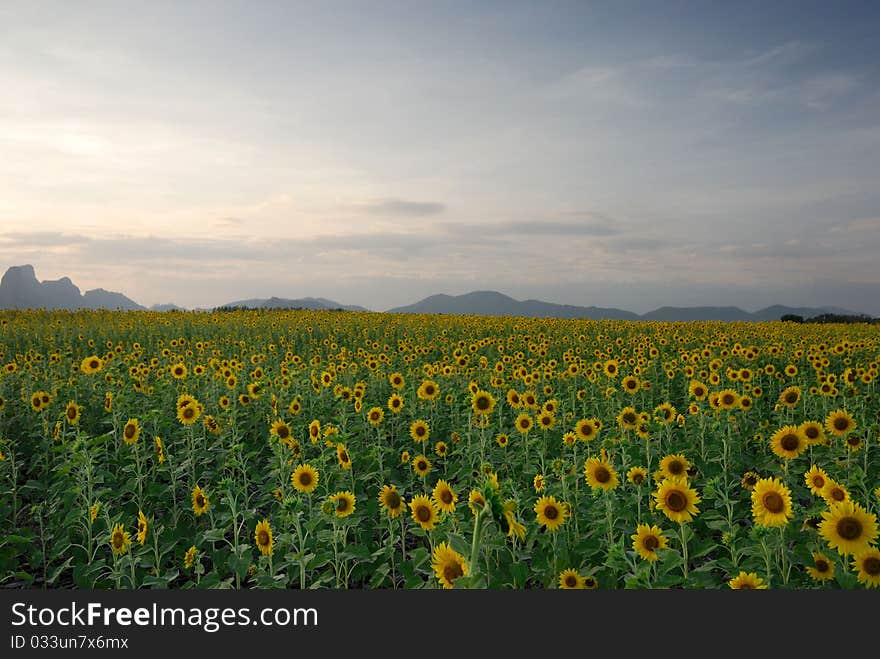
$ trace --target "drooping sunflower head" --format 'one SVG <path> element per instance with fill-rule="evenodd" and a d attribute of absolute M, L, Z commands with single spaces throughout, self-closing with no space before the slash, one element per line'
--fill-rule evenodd
<path fill-rule="evenodd" d="M 136 537 L 139 542 L 142 546 L 145 542 L 148 530 L 148 521 L 146 517 L 142 511 L 138 511 L 138 521 L 137 525 L 138 531 Z"/>
<path fill-rule="evenodd" d="M 477 515 L 487 503 L 487 502 L 481 490 L 475 488 L 470 491 L 468 498 L 468 504 L 472 514 Z"/>
<path fill-rule="evenodd" d="M 300 464 L 291 475 L 291 480 L 292 484 L 297 491 L 308 494 L 315 490 L 319 481 L 319 472 L 309 464 Z"/>

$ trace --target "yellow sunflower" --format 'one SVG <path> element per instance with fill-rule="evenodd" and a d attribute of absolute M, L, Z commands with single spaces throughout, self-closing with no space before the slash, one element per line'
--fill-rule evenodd
<path fill-rule="evenodd" d="M 691 467 L 691 463 L 681 454 L 667 455 L 662 458 L 660 462 L 660 469 L 663 478 L 687 477 L 687 472 Z"/>
<path fill-rule="evenodd" d="M 432 492 L 432 498 L 434 502 L 441 511 L 448 513 L 454 513 L 455 509 L 455 505 L 458 500 L 457 495 L 446 480 L 439 479 Z"/>
<path fill-rule="evenodd" d="M 390 485 L 384 485 L 381 490 L 378 497 L 379 503 L 390 517 L 398 517 L 404 509 L 405 502 L 394 484 Z"/>
<path fill-rule="evenodd" d="M 200 516 L 208 510 L 210 506 L 210 502 L 204 490 L 198 485 L 196 485 L 191 492 L 192 507 L 196 516 Z"/>
<path fill-rule="evenodd" d="M 338 463 L 342 469 L 347 470 L 351 469 L 352 461 L 346 446 L 342 443 L 337 443 L 336 448 L 337 459 Z"/>
<path fill-rule="evenodd" d="M 871 547 L 858 553 L 853 557 L 852 568 L 858 572 L 857 577 L 858 582 L 864 584 L 869 588 L 875 588 L 880 587 L 880 551 L 875 547 Z"/>
<path fill-rule="evenodd" d="M 556 531 L 564 524 L 569 514 L 567 503 L 557 501 L 554 496 L 543 496 L 535 503 L 534 508 L 536 515 L 537 522 L 549 531 Z"/>
<path fill-rule="evenodd" d="M 432 400 L 436 399 L 440 392 L 439 386 L 432 380 L 425 380 L 420 385 L 417 391 L 417 397 L 422 400 Z"/>
<path fill-rule="evenodd" d="M 115 524 L 110 537 L 111 548 L 114 555 L 118 555 L 125 554 L 128 550 L 131 544 L 130 534 L 125 530 L 122 524 Z"/>
<path fill-rule="evenodd" d="M 822 468 L 815 465 L 812 465 L 810 469 L 804 474 L 804 477 L 806 484 L 813 495 L 820 496 L 827 483 L 831 480 L 826 472 Z"/>
<path fill-rule="evenodd" d="M 870 513 L 855 502 L 848 500 L 838 503 L 831 504 L 830 510 L 821 512 L 822 520 L 819 525 L 819 533 L 832 549 L 837 549 L 840 554 L 854 554 L 864 551 L 877 540 L 878 531 L 875 514 Z"/>
<path fill-rule="evenodd" d="M 793 515 L 790 490 L 778 478 L 766 478 L 758 480 L 751 494 L 752 504 L 752 514 L 756 524 L 766 527 L 777 527 L 786 525 Z"/>
<path fill-rule="evenodd" d="M 828 414 L 825 421 L 825 427 L 829 434 L 835 437 L 841 437 L 855 429 L 857 424 L 851 414 L 844 410 L 838 409 Z"/>
<path fill-rule="evenodd" d="M 584 475 L 589 486 L 594 489 L 602 489 L 606 491 L 615 489 L 619 483 L 618 477 L 616 472 L 610 463 L 604 459 L 596 458 L 590 458 L 585 461 L 584 470 Z"/>
<path fill-rule="evenodd" d="M 690 522 L 699 511 L 696 505 L 702 501 L 696 490 L 690 487 L 686 479 L 679 477 L 677 478 L 667 478 L 660 483 L 654 494 L 656 508 L 663 512 L 671 520 L 679 523 Z"/>
<path fill-rule="evenodd" d="M 643 559 L 649 562 L 654 562 L 660 558 L 656 550 L 667 547 L 667 539 L 658 525 L 638 524 L 635 534 L 631 535 L 633 542 L 633 548 L 639 555 Z"/>
<path fill-rule="evenodd" d="M 147 536 L 148 528 L 148 521 L 146 517 L 142 511 L 138 511 L 138 521 L 137 525 L 138 531 L 135 537 L 142 546 L 144 544 Z"/>
<path fill-rule="evenodd" d="M 300 492 L 308 494 L 315 490 L 319 481 L 319 472 L 309 464 L 300 464 L 291 475 L 291 481 L 295 489 Z"/>
<path fill-rule="evenodd" d="M 273 555 L 274 544 L 272 530 L 268 520 L 264 518 L 263 520 L 257 523 L 255 531 L 255 541 L 258 548 L 262 555 L 269 556 Z"/>
<path fill-rule="evenodd" d="M 419 443 L 425 442 L 429 438 L 430 432 L 429 426 L 424 420 L 415 420 L 410 426 L 409 433 L 414 442 Z"/>
<path fill-rule="evenodd" d="M 428 531 L 432 530 L 438 521 L 439 512 L 432 500 L 428 497 L 424 495 L 416 495 L 409 503 L 412 518 L 423 530 Z"/>
<path fill-rule="evenodd" d="M 123 427 L 123 439 L 127 445 L 131 445 L 135 444 L 140 436 L 141 429 L 138 418 L 130 418 Z"/>
<path fill-rule="evenodd" d="M 383 421 L 384 417 L 384 411 L 379 407 L 374 407 L 369 410 L 367 417 L 370 424 L 374 426 L 378 426 Z"/>
<path fill-rule="evenodd" d="M 768 586 L 761 577 L 760 577 L 754 572 L 747 573 L 741 570 L 740 573 L 735 577 L 729 580 L 728 584 L 731 589 L 768 589 Z"/>
<path fill-rule="evenodd" d="M 329 496 L 329 502 L 331 503 L 333 511 L 336 517 L 341 518 L 347 517 L 354 512 L 356 505 L 356 498 L 352 492 L 348 491 L 340 491 Z"/>
<path fill-rule="evenodd" d="M 472 396 L 471 405 L 475 414 L 479 415 L 488 416 L 493 410 L 497 401 L 492 394 L 483 390 L 477 390 Z"/>
<path fill-rule="evenodd" d="M 438 544 L 434 549 L 432 556 L 432 566 L 436 577 L 444 589 L 453 589 L 455 580 L 462 576 L 466 576 L 468 572 L 467 564 L 464 557 L 453 549 L 445 541 Z"/>
<path fill-rule="evenodd" d="M 806 571 L 813 580 L 820 582 L 833 579 L 835 572 L 835 566 L 831 559 L 819 552 L 812 552 L 813 566 L 806 566 Z"/>
<path fill-rule="evenodd" d="M 531 429 L 534 423 L 532 417 L 527 413 L 522 413 L 517 416 L 515 422 L 515 426 L 517 431 L 524 435 L 528 433 Z"/>
<path fill-rule="evenodd" d="M 825 430 L 822 424 L 815 421 L 805 421 L 798 426 L 798 429 L 805 438 L 808 445 L 818 445 L 826 442 Z"/>
<path fill-rule="evenodd" d="M 782 458 L 787 459 L 793 459 L 798 457 L 807 447 L 807 442 L 805 437 L 796 426 L 787 425 L 777 430 L 772 436 L 770 440 L 770 445 L 773 453 Z"/>
<path fill-rule="evenodd" d="M 640 466 L 632 466 L 627 473 L 627 481 L 637 486 L 645 485 L 648 475 L 647 470 Z"/>
<path fill-rule="evenodd" d="M 561 572 L 558 578 L 559 588 L 562 589 L 584 589 L 584 580 L 577 570 L 571 569 L 566 569 Z"/>
<path fill-rule="evenodd" d="M 412 467 L 415 473 L 422 477 L 424 477 L 431 471 L 432 465 L 430 461 L 426 456 L 419 454 L 412 459 Z"/>

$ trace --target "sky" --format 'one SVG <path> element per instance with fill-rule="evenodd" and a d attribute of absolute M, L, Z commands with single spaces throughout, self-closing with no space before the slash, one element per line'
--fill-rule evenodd
<path fill-rule="evenodd" d="M 30 262 L 41 280 L 68 276 L 83 290 L 100 287 L 123 292 L 139 303 L 207 307 L 249 297 L 323 297 L 380 311 L 436 294 L 495 289 L 519 299 L 618 307 L 642 313 L 660 306 L 737 305 L 750 311 L 772 304 L 837 306 L 880 316 L 880 4 L 873 2 L 585 2 L 334 2 L 36 2 L 0 4 L 0 269 Z"/>

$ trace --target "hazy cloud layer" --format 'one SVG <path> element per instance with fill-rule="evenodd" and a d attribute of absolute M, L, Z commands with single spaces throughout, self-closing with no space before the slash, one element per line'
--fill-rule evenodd
<path fill-rule="evenodd" d="M 136 9 L 111 3 L 93 14 L 55 3 L 35 2 L 0 8 L 0 267 L 33 262 L 41 279 L 69 275 L 82 288 L 118 288 L 143 304 L 171 301 L 190 306 L 218 304 L 235 297 L 316 295 L 378 309 L 411 302 L 432 293 L 494 288 L 523 297 L 646 310 L 660 305 L 797 303 L 841 305 L 880 314 L 878 298 L 880 235 L 880 69 L 875 29 L 880 12 L 874 5 L 801 2 L 648 4 L 560 2 L 551 6 L 515 1 L 433 3 L 415 8 L 357 3 L 252 5 L 243 1 L 209 5 L 166 3 Z"/>

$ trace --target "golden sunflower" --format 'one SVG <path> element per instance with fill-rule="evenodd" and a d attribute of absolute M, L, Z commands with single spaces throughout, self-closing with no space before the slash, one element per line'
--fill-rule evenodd
<path fill-rule="evenodd" d="M 656 508 L 660 510 L 671 520 L 679 523 L 690 522 L 699 511 L 696 505 L 702 501 L 696 490 L 691 488 L 685 478 L 678 477 L 676 478 L 667 478 L 660 483 L 654 494 Z"/>
<path fill-rule="evenodd" d="M 731 589 L 768 589 L 768 586 L 761 577 L 760 577 L 754 572 L 747 573 L 741 570 L 740 573 L 735 577 L 729 580 L 728 584 Z"/>
<path fill-rule="evenodd" d="M 455 580 L 468 574 L 468 568 L 464 557 L 453 549 L 445 541 L 438 544 L 434 549 L 432 556 L 432 566 L 436 577 L 444 589 L 453 589 Z"/>
<path fill-rule="evenodd" d="M 415 420 L 410 426 L 409 433 L 414 442 L 419 443 L 425 442 L 429 438 L 430 432 L 429 426 L 424 420 Z"/>
<path fill-rule="evenodd" d="M 384 485 L 381 490 L 378 497 L 379 503 L 390 517 L 398 517 L 404 509 L 405 502 L 394 484 L 390 485 Z"/>
<path fill-rule="evenodd" d="M 616 421 L 621 428 L 628 430 L 636 430 L 641 422 L 641 419 L 637 411 L 632 407 L 628 406 L 623 408 L 617 417 Z"/>
<path fill-rule="evenodd" d="M 438 521 L 439 512 L 432 500 L 428 497 L 424 495 L 416 495 L 409 503 L 412 518 L 423 530 L 428 531 L 432 530 Z"/>
<path fill-rule="evenodd" d="M 851 414 L 844 410 L 838 409 L 828 414 L 825 421 L 825 427 L 829 434 L 835 437 L 841 437 L 855 429 L 857 424 Z"/>
<path fill-rule="evenodd" d="M 619 483 L 618 477 L 616 472 L 610 463 L 604 459 L 596 458 L 590 458 L 585 461 L 584 470 L 584 475 L 589 486 L 594 489 L 602 489 L 606 491 L 615 489 Z"/>
<path fill-rule="evenodd" d="M 473 489 L 469 492 L 468 501 L 468 505 L 473 515 L 477 515 L 480 511 L 487 503 L 480 489 Z"/>
<path fill-rule="evenodd" d="M 796 406 L 801 397 L 801 389 L 796 386 L 789 386 L 780 393 L 779 402 L 787 408 L 792 408 Z"/>
<path fill-rule="evenodd" d="M 639 486 L 645 484 L 648 476 L 647 470 L 645 468 L 638 466 L 634 466 L 629 469 L 627 473 L 627 480 L 634 485 Z"/>
<path fill-rule="evenodd" d="M 850 495 L 847 489 L 835 480 L 828 478 L 823 488 L 819 493 L 829 506 L 836 503 L 839 503 L 850 500 Z"/>
<path fill-rule="evenodd" d="M 135 537 L 142 546 L 145 542 L 148 530 L 148 521 L 146 517 L 142 511 L 138 511 L 138 521 L 137 525 L 138 531 Z"/>
<path fill-rule="evenodd" d="M 131 445 L 135 444 L 140 436 L 141 428 L 137 418 L 130 418 L 126 423 L 123 429 L 123 439 L 127 445 Z"/>
<path fill-rule="evenodd" d="M 813 495 L 820 496 L 827 483 L 831 480 L 826 472 L 820 467 L 816 465 L 812 465 L 810 469 L 804 474 L 804 477 L 806 484 Z"/>
<path fill-rule="evenodd" d="M 756 524 L 766 527 L 777 527 L 786 525 L 793 515 L 790 490 L 776 477 L 760 479 L 756 484 L 751 494 L 752 504 L 752 514 Z"/>
<path fill-rule="evenodd" d="M 412 468 L 420 477 L 424 477 L 431 471 L 432 465 L 426 456 L 419 454 L 412 459 Z"/>
<path fill-rule="evenodd" d="M 436 399 L 440 392 L 439 386 L 432 380 L 425 380 L 420 385 L 417 391 L 417 397 L 422 400 L 432 400 Z"/>
<path fill-rule="evenodd" d="M 77 425 L 80 419 L 82 408 L 73 401 L 69 401 L 65 411 L 65 420 L 72 425 Z"/>
<path fill-rule="evenodd" d="M 257 523 L 255 531 L 255 541 L 258 549 L 263 556 L 273 556 L 274 543 L 272 530 L 268 520 L 264 518 L 263 520 Z"/>
<path fill-rule="evenodd" d="M 508 446 L 509 442 L 509 436 L 505 433 L 500 433 L 496 435 L 495 440 L 499 447 L 504 448 Z"/>
<path fill-rule="evenodd" d="M 819 582 L 834 579 L 835 569 L 834 563 L 828 557 L 821 553 L 817 552 L 812 552 L 813 566 L 807 566 L 806 571 L 812 579 Z"/>
<path fill-rule="evenodd" d="M 556 531 L 564 524 L 569 514 L 567 503 L 557 501 L 554 496 L 543 496 L 535 503 L 534 508 L 536 515 L 537 522 L 549 531 Z"/>
<path fill-rule="evenodd" d="M 858 571 L 857 578 L 858 582 L 864 584 L 869 588 L 875 588 L 880 587 L 880 551 L 875 547 L 871 547 L 856 554 L 853 559 L 852 564 L 853 569 Z"/>
<path fill-rule="evenodd" d="M 575 425 L 575 432 L 579 440 L 584 441 L 590 441 L 596 438 L 598 433 L 598 429 L 594 419 L 580 419 Z"/>
<path fill-rule="evenodd" d="M 492 394 L 483 390 L 478 390 L 472 395 L 471 406 L 475 414 L 479 415 L 488 416 L 493 410 L 497 401 Z"/>
<path fill-rule="evenodd" d="M 395 414 L 399 413 L 402 409 L 404 405 L 404 401 L 402 397 L 397 393 L 393 393 L 389 398 L 387 402 L 388 409 Z"/>
<path fill-rule="evenodd" d="M 749 491 L 753 491 L 757 483 L 760 479 L 759 475 L 752 471 L 746 471 L 741 478 L 741 486 Z"/>
<path fill-rule="evenodd" d="M 681 454 L 663 456 L 660 463 L 660 469 L 663 478 L 687 477 L 687 472 L 691 467 L 691 463 Z"/>
<path fill-rule="evenodd" d="M 177 363 L 171 367 L 170 372 L 173 378 L 178 379 L 182 379 L 186 378 L 188 373 L 187 368 L 184 363 Z"/>
<path fill-rule="evenodd" d="M 832 549 L 837 549 L 840 554 L 854 554 L 864 551 L 876 540 L 878 532 L 875 514 L 870 513 L 855 502 L 848 500 L 838 503 L 830 504 L 830 510 L 821 512 L 823 520 L 819 525 L 819 533 Z"/>
<path fill-rule="evenodd" d="M 291 436 L 291 429 L 289 425 L 280 419 L 273 422 L 269 432 L 284 444 Z"/>
<path fill-rule="evenodd" d="M 347 517 L 354 512 L 356 505 L 356 498 L 352 492 L 348 491 L 340 491 L 328 497 L 331 504 L 333 511 L 336 517 L 341 518 Z"/>
<path fill-rule="evenodd" d="M 447 513 L 454 513 L 455 509 L 455 505 L 458 500 L 457 495 L 446 480 L 439 479 L 432 492 L 432 499 L 440 510 Z"/>
<path fill-rule="evenodd" d="M 796 426 L 787 425 L 777 430 L 772 436 L 770 440 L 770 445 L 773 453 L 782 458 L 787 459 L 793 459 L 798 457 L 807 447 L 807 442 L 805 437 Z"/>
<path fill-rule="evenodd" d="M 559 588 L 562 589 L 584 589 L 584 579 L 580 575 L 577 570 L 571 569 L 566 569 L 561 572 L 558 578 Z"/>
<path fill-rule="evenodd" d="M 193 489 L 191 493 L 192 508 L 196 516 L 200 516 L 208 510 L 210 506 L 210 501 L 206 494 L 198 484 Z"/>
<path fill-rule="evenodd" d="M 315 490 L 319 481 L 319 472 L 309 464 L 300 464 L 291 475 L 291 480 L 294 487 L 297 491 L 308 494 Z"/>
<path fill-rule="evenodd" d="M 367 418 L 370 424 L 374 426 L 378 426 L 383 421 L 384 417 L 384 411 L 379 407 L 372 407 L 368 412 Z"/>
<path fill-rule="evenodd" d="M 639 555 L 643 559 L 649 562 L 654 562 L 660 558 L 656 550 L 667 547 L 667 539 L 658 525 L 638 524 L 635 534 L 631 535 L 633 542 L 633 548 Z"/>
<path fill-rule="evenodd" d="M 80 370 L 83 374 L 90 375 L 99 372 L 103 367 L 103 360 L 96 355 L 92 355 L 83 359 L 80 365 Z"/>
<path fill-rule="evenodd" d="M 131 539 L 129 533 L 124 528 L 122 524 L 116 524 L 113 528 L 110 539 L 111 548 L 114 555 L 118 555 L 125 554 L 128 550 L 131 544 Z"/>
<path fill-rule="evenodd" d="M 532 417 L 527 413 L 522 413 L 517 416 L 515 421 L 515 425 L 518 432 L 525 435 L 530 431 L 534 423 Z"/>

